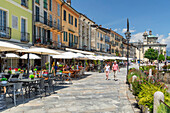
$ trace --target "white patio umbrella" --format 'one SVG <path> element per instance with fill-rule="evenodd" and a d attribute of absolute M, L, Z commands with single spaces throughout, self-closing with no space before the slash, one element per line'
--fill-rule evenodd
<path fill-rule="evenodd" d="M 72 59 L 74 57 L 63 55 L 53 55 L 51 56 L 55 59 Z"/>
<path fill-rule="evenodd" d="M 67 52 L 63 53 L 60 55 L 72 57 L 74 60 L 74 66 L 75 64 L 75 59 L 77 56 L 75 53 L 71 52 Z M 65 63 L 65 60 L 64 61 Z"/>
<path fill-rule="evenodd" d="M 38 55 L 32 54 L 30 54 L 29 57 L 29 59 L 41 59 Z M 25 54 L 19 58 L 23 59 L 27 59 L 28 58 L 28 54 Z"/>
<path fill-rule="evenodd" d="M 59 55 L 60 53 L 54 50 L 45 48 L 38 48 L 32 47 L 32 48 L 19 51 L 18 52 L 32 53 L 44 55 Z"/>
<path fill-rule="evenodd" d="M 42 55 L 59 55 L 60 53 L 54 50 L 45 48 L 36 48 L 38 47 L 34 48 L 36 47 L 31 47 L 30 49 L 22 50 L 17 52 L 24 52 L 29 54 L 30 53 L 41 54 L 41 59 L 42 57 Z M 42 73 L 42 59 L 41 61 L 41 75 Z M 29 65 L 29 56 L 28 58 L 28 67 Z M 28 68 L 28 73 L 29 71 L 29 66 Z M 29 76 L 29 73 L 26 74 Z M 49 64 L 49 66 L 50 66 L 50 65 Z M 50 68 L 49 69 L 50 71 Z"/>
<path fill-rule="evenodd" d="M 22 50 L 25 49 L 21 47 L 14 44 L 2 41 L 0 41 L 0 51 L 11 51 Z"/>
<path fill-rule="evenodd" d="M 12 59 L 17 58 L 21 58 L 19 56 L 13 53 L 7 53 L 6 56 L 6 58 L 11 58 L 11 69 L 12 67 Z"/>

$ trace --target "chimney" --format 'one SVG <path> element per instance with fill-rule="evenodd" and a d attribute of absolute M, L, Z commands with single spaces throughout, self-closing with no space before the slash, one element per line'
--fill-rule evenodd
<path fill-rule="evenodd" d="M 99 27 L 102 27 L 102 25 L 99 25 Z"/>
<path fill-rule="evenodd" d="M 152 35 L 152 31 L 150 29 L 149 34 L 150 35 Z"/>
<path fill-rule="evenodd" d="M 68 3 L 71 7 L 71 0 L 67 0 L 67 5 Z"/>

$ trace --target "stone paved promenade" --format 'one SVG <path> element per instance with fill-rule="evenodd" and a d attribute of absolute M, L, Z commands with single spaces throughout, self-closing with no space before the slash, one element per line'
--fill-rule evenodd
<path fill-rule="evenodd" d="M 126 83 L 125 85 L 126 77 L 126 69 L 122 67 L 121 72 L 118 73 L 118 81 L 114 81 L 113 79 L 109 80 L 110 81 L 105 80 L 105 74 L 103 73 L 91 72 L 93 73 L 86 73 L 89 74 L 93 74 L 83 79 L 73 81 L 73 84 L 65 88 L 56 91 L 57 93 L 50 96 L 44 97 L 42 99 L 38 98 L 30 101 L 24 104 L 21 104 L 16 107 L 9 108 L 6 110 L 2 111 L 2 113 L 134 113 L 131 106 L 129 101 L 128 101 L 126 92 L 128 89 Z"/>

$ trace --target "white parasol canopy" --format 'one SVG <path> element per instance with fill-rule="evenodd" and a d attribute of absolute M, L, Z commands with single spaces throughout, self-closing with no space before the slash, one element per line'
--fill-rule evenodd
<path fill-rule="evenodd" d="M 13 53 L 7 53 L 6 56 L 8 58 L 19 58 L 19 56 Z"/>
<path fill-rule="evenodd" d="M 13 53 L 7 53 L 6 56 L 6 58 L 10 58 L 11 60 L 11 69 L 12 67 L 13 63 L 12 65 L 12 59 L 17 58 L 21 58 L 19 56 Z"/>
<path fill-rule="evenodd" d="M 37 55 L 33 54 L 29 54 L 29 59 L 42 59 Z M 28 54 L 25 54 L 19 58 L 23 59 L 27 59 L 28 58 Z"/>
<path fill-rule="evenodd" d="M 63 55 L 53 55 L 51 56 L 55 59 L 72 59 L 74 57 Z"/>
<path fill-rule="evenodd" d="M 32 48 L 19 51 L 18 52 L 32 53 L 44 55 L 59 55 L 60 53 L 54 50 L 45 48 L 38 48 L 32 47 Z"/>
<path fill-rule="evenodd" d="M 21 47 L 14 44 L 2 41 L 0 41 L 0 51 L 11 51 L 22 50 L 25 49 Z"/>

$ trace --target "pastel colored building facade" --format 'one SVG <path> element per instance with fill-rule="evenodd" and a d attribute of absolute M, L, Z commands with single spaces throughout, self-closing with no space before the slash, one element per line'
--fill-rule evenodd
<path fill-rule="evenodd" d="M 62 7 L 62 25 L 63 29 L 62 38 L 62 46 L 66 48 L 71 48 L 78 49 L 79 47 L 79 12 L 77 12 L 73 7 L 72 9 L 71 2 L 72 1 L 67 0 L 67 2 L 63 2 Z"/>
<path fill-rule="evenodd" d="M 83 14 L 80 13 L 79 24 L 79 49 L 90 51 L 91 51 L 91 25 L 93 25 L 96 23 L 94 22 L 88 18 L 88 17 Z"/>
<path fill-rule="evenodd" d="M 58 0 L 35 0 L 34 7 L 34 42 L 34 46 L 36 46 L 52 48 L 56 49 L 61 47 L 61 33 L 62 29 L 61 22 L 61 7 L 62 1 Z"/>
<path fill-rule="evenodd" d="M 25 0 L 0 0 L 0 40 L 7 41 L 18 44 L 19 45 L 29 47 L 32 43 L 32 1 L 30 0 L 29 1 Z"/>

